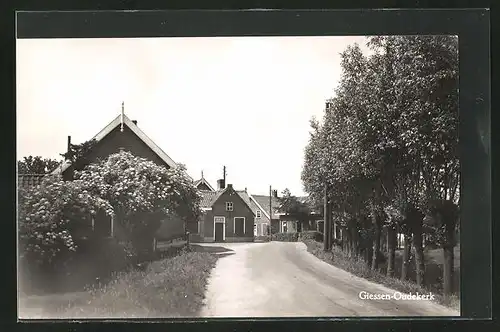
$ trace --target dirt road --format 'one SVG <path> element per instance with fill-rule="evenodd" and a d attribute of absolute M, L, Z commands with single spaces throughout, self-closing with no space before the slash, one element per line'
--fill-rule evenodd
<path fill-rule="evenodd" d="M 205 306 L 201 314 L 202 317 L 319 317 L 382 316 L 458 316 L 459 313 L 428 300 L 407 300 L 399 299 L 400 293 L 385 287 L 354 276 L 322 261 L 307 252 L 306 247 L 303 243 L 269 242 L 271 243 L 239 243 L 203 244 L 208 252 L 211 248 L 224 256 L 220 258 L 210 278 L 206 295 Z M 392 299 L 369 299 L 368 297 L 392 296 Z"/>

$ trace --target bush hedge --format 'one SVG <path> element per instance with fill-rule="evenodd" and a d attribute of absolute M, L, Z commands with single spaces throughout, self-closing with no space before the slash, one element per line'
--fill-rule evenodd
<path fill-rule="evenodd" d="M 280 233 L 272 234 L 272 239 L 273 241 L 290 242 L 296 242 L 298 241 L 299 233 L 295 232 L 291 233 Z"/>
<path fill-rule="evenodd" d="M 302 240 L 312 240 L 320 242 L 324 241 L 323 240 L 323 234 L 317 231 L 307 231 L 300 233 L 299 239 Z"/>

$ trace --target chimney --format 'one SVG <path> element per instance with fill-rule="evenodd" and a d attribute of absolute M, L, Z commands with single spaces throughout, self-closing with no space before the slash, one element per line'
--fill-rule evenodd
<path fill-rule="evenodd" d="M 225 188 L 225 183 L 224 179 L 221 179 L 217 180 L 217 186 L 218 188 L 216 189 L 221 190 Z"/>
<path fill-rule="evenodd" d="M 137 120 L 132 120 L 132 121 L 137 127 Z"/>
<path fill-rule="evenodd" d="M 278 198 L 278 191 L 276 190 L 274 190 L 272 191 L 273 195 L 274 198 Z"/>
<path fill-rule="evenodd" d="M 68 136 L 67 139 L 67 152 L 70 152 L 71 148 L 71 136 Z"/>
<path fill-rule="evenodd" d="M 229 189 L 233 189 L 233 185 L 232 184 L 228 184 L 227 187 Z"/>
<path fill-rule="evenodd" d="M 245 187 L 245 193 L 247 193 L 247 187 Z"/>

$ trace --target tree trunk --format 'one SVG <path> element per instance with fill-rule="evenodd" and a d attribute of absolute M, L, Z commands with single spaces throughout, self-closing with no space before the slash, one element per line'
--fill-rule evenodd
<path fill-rule="evenodd" d="M 351 256 L 353 257 L 357 257 L 358 255 L 358 231 L 356 227 L 351 227 L 352 244 L 351 251 Z"/>
<path fill-rule="evenodd" d="M 417 285 L 423 286 L 424 284 L 425 267 L 424 260 L 424 255 L 422 243 L 422 231 L 421 227 L 416 227 L 413 234 L 413 243 L 415 250 L 416 277 Z"/>
<path fill-rule="evenodd" d="M 373 248 L 371 244 L 372 242 L 371 240 L 365 247 L 366 254 L 365 258 L 367 266 L 370 267 L 371 267 L 372 256 L 373 254 Z"/>
<path fill-rule="evenodd" d="M 453 293 L 453 288 L 454 261 L 455 230 L 455 226 L 454 222 L 449 222 L 446 224 L 445 237 L 445 243 L 443 247 L 444 260 L 443 273 L 443 293 L 446 298 Z"/>
<path fill-rule="evenodd" d="M 408 234 L 404 234 L 403 245 L 404 246 L 403 251 L 402 263 L 401 280 L 407 280 L 408 278 L 409 267 L 409 263 L 411 247 L 411 238 Z"/>
<path fill-rule="evenodd" d="M 395 255 L 396 243 L 397 237 L 395 228 L 391 226 L 390 226 L 388 227 L 387 228 L 387 248 L 388 256 L 387 271 L 387 275 L 388 277 L 392 277 L 394 276 L 395 264 Z"/>
<path fill-rule="evenodd" d="M 346 252 L 349 256 L 351 252 L 351 237 L 350 230 L 348 229 L 346 229 Z"/>
<path fill-rule="evenodd" d="M 373 216 L 374 221 L 373 222 L 374 229 L 373 248 L 372 260 L 371 269 L 373 270 L 377 270 L 378 268 L 380 247 L 381 231 L 380 223 L 377 216 Z"/>

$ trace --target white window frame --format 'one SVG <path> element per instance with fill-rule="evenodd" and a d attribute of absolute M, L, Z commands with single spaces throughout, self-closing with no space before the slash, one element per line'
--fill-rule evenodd
<path fill-rule="evenodd" d="M 233 202 L 226 202 L 226 211 L 234 211 L 234 207 Z"/>
<path fill-rule="evenodd" d="M 261 226 L 261 234 L 263 237 L 265 232 L 264 231 L 267 227 L 268 223 L 262 223 Z"/>
<path fill-rule="evenodd" d="M 261 218 L 261 210 L 256 210 L 256 218 Z"/>
<path fill-rule="evenodd" d="M 234 217 L 233 220 L 233 233 L 236 235 L 235 229 L 236 230 L 235 226 L 236 222 L 236 219 L 243 219 L 243 233 L 245 236 L 246 232 L 246 218 L 244 217 Z"/>
<path fill-rule="evenodd" d="M 286 232 L 284 231 L 285 225 L 289 226 L 287 225 L 287 221 L 281 221 L 281 233 L 282 233 Z M 288 231 L 288 226 L 287 228 L 287 233 Z"/>
<path fill-rule="evenodd" d="M 223 225 L 223 240 L 224 242 L 226 238 L 225 233 L 225 217 L 223 216 L 214 216 L 213 231 L 213 239 L 215 242 L 215 224 L 218 223 L 222 223 Z M 218 219 L 220 220 L 217 220 Z"/>
<path fill-rule="evenodd" d="M 198 220 L 197 225 L 197 230 L 198 234 L 201 234 L 201 220 Z"/>
<path fill-rule="evenodd" d="M 258 236 L 258 228 L 257 223 L 254 222 L 254 228 L 253 230 L 254 236 Z"/>

